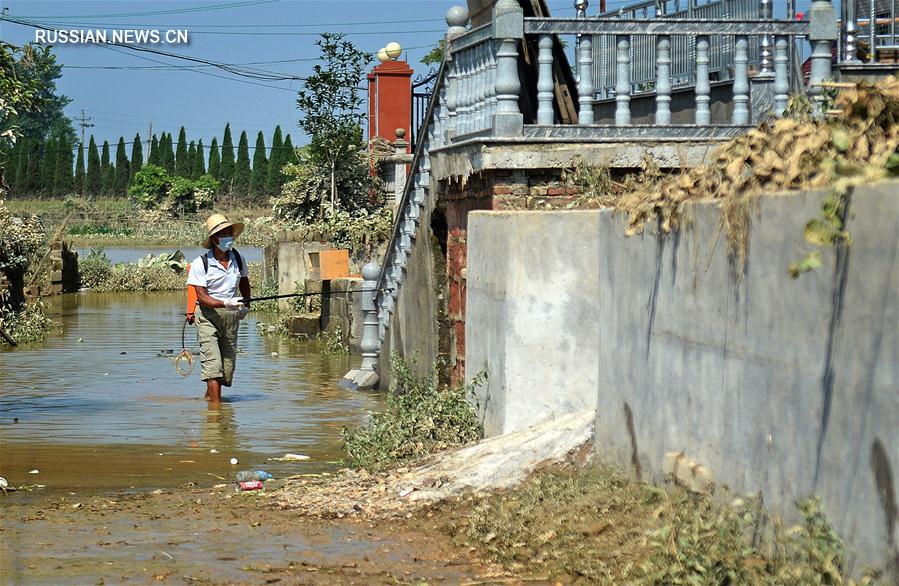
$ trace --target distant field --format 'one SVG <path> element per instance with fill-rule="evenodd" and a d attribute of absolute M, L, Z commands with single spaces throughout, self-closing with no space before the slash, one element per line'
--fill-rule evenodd
<path fill-rule="evenodd" d="M 151 222 L 141 219 L 129 200 L 121 198 L 98 198 L 90 200 L 80 200 L 77 206 L 62 199 L 27 198 L 6 200 L 6 206 L 16 215 L 36 215 L 42 220 L 49 236 L 55 235 L 64 219 L 69 217 L 64 232 L 66 240 L 71 240 L 77 247 L 163 245 L 196 245 L 204 235 L 204 222 L 208 212 L 182 218 Z M 214 210 L 236 220 L 251 221 L 271 214 L 270 208 L 220 205 Z M 264 245 L 270 233 L 260 233 L 256 230 L 242 238 L 245 245 Z"/>

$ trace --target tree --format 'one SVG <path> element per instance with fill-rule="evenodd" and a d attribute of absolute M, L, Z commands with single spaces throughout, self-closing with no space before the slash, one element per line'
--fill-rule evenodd
<path fill-rule="evenodd" d="M 0 152 L 6 152 L 22 134 L 22 130 L 18 124 L 18 117 L 26 113 L 39 108 L 42 104 L 40 95 L 43 88 L 41 80 L 34 76 L 24 79 L 20 73 L 22 63 L 28 61 L 26 50 L 0 40 L 0 106 Z M 16 170 L 17 182 L 25 182 L 24 175 Z"/>
<path fill-rule="evenodd" d="M 298 158 L 296 153 L 296 149 L 293 147 L 292 140 L 290 134 L 287 134 L 284 142 L 285 164 L 292 163 L 298 163 Z M 282 175 L 282 186 L 284 179 Z"/>
<path fill-rule="evenodd" d="M 271 153 L 268 165 L 265 187 L 265 192 L 269 195 L 277 195 L 280 191 L 282 180 L 281 170 L 287 159 L 282 138 L 282 134 L 280 126 L 276 126 L 272 140 Z"/>
<path fill-rule="evenodd" d="M 190 168 L 187 156 L 188 155 L 186 133 L 184 126 L 180 128 L 176 152 L 175 153 L 175 159 L 174 174 L 177 176 L 188 177 L 190 172 Z"/>
<path fill-rule="evenodd" d="M 21 143 L 17 142 L 13 146 L 8 155 L 4 156 L 2 152 L 0 152 L 0 167 L 2 167 L 2 176 L 0 179 L 3 179 L 7 185 L 11 187 L 15 185 L 16 179 L 16 173 L 20 156 L 21 147 Z"/>
<path fill-rule="evenodd" d="M 200 139 L 197 144 L 194 157 L 191 178 L 195 180 L 206 174 L 205 163 L 205 153 L 202 139 Z"/>
<path fill-rule="evenodd" d="M 370 58 L 367 54 L 359 50 L 341 34 L 324 33 L 316 43 L 320 49 L 324 65 L 314 65 L 312 74 L 307 77 L 298 95 L 297 105 L 301 112 L 299 127 L 311 137 L 310 152 L 314 162 L 327 165 L 330 175 L 330 206 L 332 214 L 338 205 L 338 193 L 337 178 L 339 166 L 355 164 L 358 152 L 363 148 L 361 128 L 365 115 L 361 109 L 362 101 L 358 88 L 363 71 Z"/>
<path fill-rule="evenodd" d="M 114 175 L 114 191 L 115 195 L 126 195 L 131 176 L 130 165 L 126 153 L 126 145 L 123 137 L 120 137 L 117 147 L 115 168 Z"/>
<path fill-rule="evenodd" d="M 25 191 L 28 179 L 28 159 L 30 147 L 30 141 L 27 139 L 22 139 L 16 143 L 16 149 L 18 153 L 18 157 L 16 163 L 15 182 L 11 185 L 17 192 Z"/>
<path fill-rule="evenodd" d="M 190 179 L 193 172 L 194 161 L 196 157 L 196 142 L 192 140 L 189 144 L 186 160 L 186 173 L 184 176 Z"/>
<path fill-rule="evenodd" d="M 160 144 L 162 150 L 161 157 L 162 166 L 169 175 L 174 174 L 176 162 L 171 133 L 164 133 L 165 142 L 164 146 Z"/>
<path fill-rule="evenodd" d="M 51 47 L 34 44 L 29 44 L 20 48 L 14 48 L 10 72 L 24 87 L 31 88 L 32 107 L 19 108 L 18 113 L 11 116 L 9 126 L 17 127 L 19 135 L 45 142 L 53 135 L 58 140 L 63 137 L 70 145 L 76 139 L 75 130 L 63 110 L 72 100 L 66 96 L 57 94 L 56 80 L 61 77 L 62 66 L 56 62 L 56 57 Z M 6 87 L 0 87 L 0 96 L 7 96 Z M 6 122 L 0 118 L 0 126 L 7 128 Z M 4 43 L 2 52 L 6 52 L 6 47 L 13 47 Z"/>
<path fill-rule="evenodd" d="M 129 184 L 136 173 L 143 165 L 143 155 L 141 138 L 139 133 L 137 133 L 134 138 L 131 155 L 130 166 L 130 173 Z"/>
<path fill-rule="evenodd" d="M 84 151 L 84 145 L 80 142 L 79 145 L 75 168 L 75 173 L 73 181 L 73 189 L 75 193 L 84 194 L 85 174 Z"/>
<path fill-rule="evenodd" d="M 101 186 L 101 161 L 95 140 L 92 134 L 89 142 L 87 160 L 87 169 L 84 184 L 84 194 L 88 196 L 95 196 L 100 194 Z"/>
<path fill-rule="evenodd" d="M 56 157 L 56 166 L 54 176 L 54 184 L 53 191 L 54 195 L 66 195 L 72 191 L 72 161 L 73 155 L 72 150 L 72 146 L 63 135 L 58 144 L 58 149 Z"/>
<path fill-rule="evenodd" d="M 111 162 L 110 149 L 109 142 L 104 140 L 101 152 L 100 177 L 100 192 L 104 195 L 109 195 L 114 191 L 115 185 L 115 169 Z"/>
<path fill-rule="evenodd" d="M 58 142 L 55 137 L 51 137 L 44 145 L 43 153 L 43 157 L 41 161 L 40 184 L 40 192 L 48 196 L 53 194 L 54 182 L 54 176 L 56 168 L 56 159 Z"/>
<path fill-rule="evenodd" d="M 154 133 L 152 136 L 150 148 L 148 156 L 147 163 L 149 165 L 162 166 L 160 165 L 159 154 L 160 154 L 159 141 Z"/>
<path fill-rule="evenodd" d="M 24 191 L 33 194 L 39 193 L 41 186 L 41 146 L 37 139 L 30 141 L 30 145 L 27 162 L 26 181 Z"/>
<path fill-rule="evenodd" d="M 226 124 L 223 137 L 221 157 L 221 186 L 224 193 L 228 193 L 233 179 L 235 164 L 233 142 L 230 128 L 230 124 Z"/>
<path fill-rule="evenodd" d="M 221 157 L 218 145 L 217 138 L 213 137 L 210 147 L 208 172 L 214 179 L 219 180 L 221 179 Z"/>
<path fill-rule="evenodd" d="M 237 195 L 244 196 L 248 193 L 251 175 L 250 163 L 248 149 L 248 139 L 245 131 L 243 131 L 240 136 L 238 147 L 237 159 L 235 164 L 234 175 L 232 181 L 232 193 Z"/>
<path fill-rule="evenodd" d="M 264 137 L 262 131 L 258 132 L 254 151 L 252 172 L 250 186 L 250 192 L 255 196 L 263 197 L 265 193 L 265 187 L 267 176 L 267 168 L 268 162 L 266 156 Z"/>

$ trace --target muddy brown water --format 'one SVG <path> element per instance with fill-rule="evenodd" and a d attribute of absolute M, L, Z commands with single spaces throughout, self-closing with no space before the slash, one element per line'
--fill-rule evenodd
<path fill-rule="evenodd" d="M 239 354 L 234 386 L 223 393 L 227 402 L 215 409 L 206 403 L 198 365 L 187 379 L 177 374 L 169 351 L 180 352 L 183 293 L 85 293 L 60 296 L 47 302 L 49 313 L 63 324 L 63 334 L 38 345 L 0 352 L 0 473 L 12 486 L 43 485 L 39 490 L 7 496 L 16 500 L 68 491 L 96 493 L 105 490 L 170 488 L 192 483 L 202 487 L 232 480 L 239 469 L 264 469 L 277 477 L 334 470 L 342 456 L 340 428 L 358 424 L 383 404 L 381 395 L 348 391 L 335 384 L 346 371 L 357 364 L 358 357 L 324 357 L 317 343 L 260 336 L 255 324 L 268 316 L 251 314 L 240 326 Z M 299 463 L 274 461 L 288 453 L 304 455 L 310 459 Z M 195 343 L 195 329 L 188 328 L 188 347 Z M 230 465 L 230 458 L 238 458 L 239 465 Z"/>

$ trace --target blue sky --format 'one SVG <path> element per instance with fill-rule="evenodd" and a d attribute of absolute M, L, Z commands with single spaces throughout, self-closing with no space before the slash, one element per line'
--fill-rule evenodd
<path fill-rule="evenodd" d="M 8 16 L 52 24 L 53 28 L 104 29 L 126 28 L 189 29 L 192 41 L 189 46 L 155 45 L 162 50 L 231 64 L 289 59 L 306 61 L 252 65 L 265 70 L 300 76 L 308 75 L 319 52 L 314 42 L 320 32 L 344 32 L 362 50 L 374 52 L 391 41 L 397 41 L 407 50 L 404 56 L 418 72 L 427 69 L 418 61 L 436 43 L 446 29 L 444 14 L 456 2 L 427 0 L 329 0 L 278 0 L 221 9 L 237 0 L 179 1 L 130 1 L 104 2 L 80 0 L 0 0 L 0 7 L 8 8 Z M 235 144 L 241 130 L 247 130 L 251 147 L 259 130 L 265 133 L 267 145 L 276 124 L 291 135 L 296 145 L 306 141 L 296 126 L 298 115 L 294 101 L 301 81 L 244 83 L 217 69 L 99 69 L 95 67 L 155 67 L 159 64 L 140 57 L 182 65 L 192 65 L 160 56 L 90 45 L 57 45 L 58 59 L 65 67 L 57 88 L 74 100 L 65 111 L 73 119 L 84 110 L 96 126 L 90 130 L 99 140 L 116 141 L 120 135 L 130 140 L 137 131 L 145 139 L 151 121 L 155 132 L 176 132 L 183 123 L 190 139 L 202 138 L 207 147 L 213 135 L 220 138 L 226 121 L 231 123 Z M 3 21 L 0 25 L 0 39 L 17 44 L 33 41 L 35 30 Z M 574 13 L 570 2 L 550 2 L 564 14 Z M 119 16 L 114 15 L 149 12 L 154 14 Z"/>

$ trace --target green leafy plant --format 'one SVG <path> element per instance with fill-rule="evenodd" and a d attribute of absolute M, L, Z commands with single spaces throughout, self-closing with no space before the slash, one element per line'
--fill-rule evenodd
<path fill-rule="evenodd" d="M 112 272 L 111 262 L 102 248 L 93 248 L 84 257 L 79 259 L 78 266 L 81 283 L 81 286 L 93 289 L 108 279 Z"/>
<path fill-rule="evenodd" d="M 467 444 L 482 438 L 482 430 L 469 397 L 473 394 L 474 388 L 487 378 L 485 373 L 480 374 L 467 385 L 455 387 L 439 387 L 436 382 L 436 372 L 424 379 L 416 378 L 408 364 L 395 354 L 391 358 L 391 366 L 396 386 L 388 395 L 386 410 L 380 413 L 373 413 L 368 424 L 352 429 L 343 428 L 344 448 L 351 463 L 356 466 L 374 470 L 382 469 L 396 463 L 420 457 L 449 447 Z"/>
<path fill-rule="evenodd" d="M 342 328 L 338 327 L 328 331 L 320 332 L 319 337 L 322 343 L 322 355 L 345 355 L 349 354 L 349 346 L 343 342 L 343 333 Z"/>
<path fill-rule="evenodd" d="M 13 310 L 5 305 L 0 297 L 0 326 L 19 344 L 36 343 L 44 340 L 55 331 L 61 331 L 62 325 L 46 316 L 43 303 L 39 301 L 25 304 L 18 310 Z M 4 339 L 0 336 L 0 343 L 5 343 Z"/>

